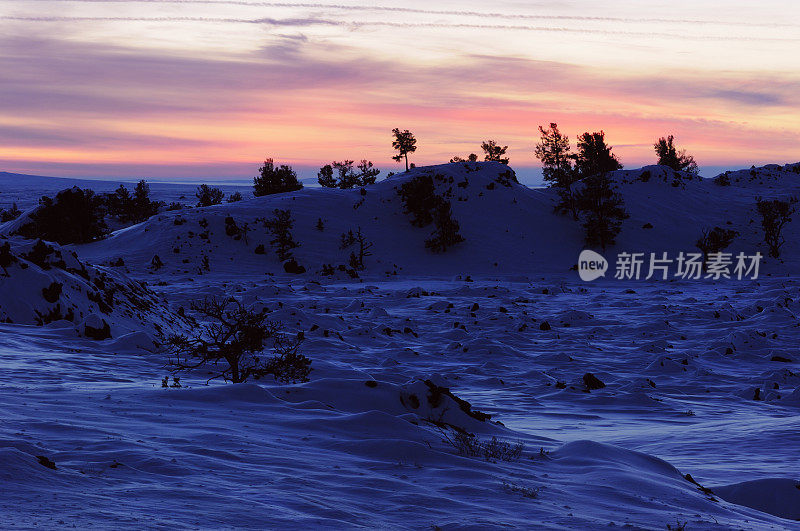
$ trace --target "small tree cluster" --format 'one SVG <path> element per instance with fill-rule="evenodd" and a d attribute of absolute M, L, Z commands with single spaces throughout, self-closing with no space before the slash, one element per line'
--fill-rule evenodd
<path fill-rule="evenodd" d="M 274 237 L 270 242 L 281 261 L 287 260 L 292 257 L 292 250 L 300 245 L 294 241 L 291 231 L 294 221 L 291 216 L 290 210 L 275 209 L 273 212 L 274 217 L 264 221 L 264 225 Z"/>
<path fill-rule="evenodd" d="M 286 383 L 307 382 L 311 369 L 311 360 L 299 353 L 300 339 L 290 338 L 282 331 L 282 323 L 268 320 L 267 312 L 249 309 L 233 298 L 221 299 L 213 298 L 191 304 L 191 308 L 206 322 L 194 328 L 191 334 L 171 335 L 165 343 L 172 356 L 170 363 L 175 371 L 203 368 L 212 369 L 212 379 L 219 378 L 236 383 L 271 376 L 277 381 Z M 271 341 L 273 356 L 266 356 L 262 353 Z"/>
<path fill-rule="evenodd" d="M 241 201 L 243 198 L 242 193 L 237 191 L 232 194 L 228 197 L 227 202 L 230 203 Z"/>
<path fill-rule="evenodd" d="M 347 189 L 375 184 L 377 176 L 381 173 L 378 169 L 373 167 L 373 163 L 363 158 L 358 165 L 354 167 L 354 160 L 348 160 L 336 162 L 323 166 L 318 173 L 318 182 L 321 187 Z"/>
<path fill-rule="evenodd" d="M 104 221 L 103 199 L 91 190 L 76 187 L 69 189 L 63 190 L 56 195 L 55 199 L 45 196 L 40 199 L 39 208 L 30 216 L 31 222 L 26 224 L 19 229 L 19 233 L 28 238 L 39 238 L 61 244 L 85 243 L 102 238 L 107 232 L 107 227 Z"/>
<path fill-rule="evenodd" d="M 444 252 L 450 247 L 464 241 L 463 236 L 459 233 L 460 227 L 459 222 L 452 217 L 451 203 L 436 193 L 432 177 L 428 175 L 420 175 L 404 183 L 397 191 L 404 205 L 405 213 L 412 215 L 411 224 L 418 227 L 425 227 L 433 223 L 435 227 L 431 238 L 425 241 L 425 246 L 435 252 Z"/>
<path fill-rule="evenodd" d="M 164 203 L 150 200 L 150 189 L 145 180 L 140 180 L 135 186 L 132 194 L 124 185 L 120 185 L 115 192 L 106 196 L 106 202 L 108 214 L 115 217 L 123 222 L 139 223 L 158 213 L 159 209 Z"/>
<path fill-rule="evenodd" d="M 276 166 L 272 158 L 268 158 L 259 169 L 259 175 L 254 178 L 253 195 L 257 197 L 279 193 L 290 192 L 302 189 L 303 185 L 299 181 L 296 173 L 290 166 L 286 165 Z"/>
<path fill-rule="evenodd" d="M 225 194 L 218 188 L 210 186 L 206 184 L 202 184 L 197 189 L 196 194 L 195 194 L 198 200 L 197 207 L 205 207 L 220 204 L 223 199 Z"/>
<path fill-rule="evenodd" d="M 687 154 L 685 149 L 678 150 L 674 144 L 674 135 L 669 135 L 666 137 L 662 137 L 653 145 L 658 158 L 657 164 L 667 166 L 677 171 L 685 171 L 693 174 L 697 174 L 699 170 L 693 156 Z"/>
<path fill-rule="evenodd" d="M 703 256 L 704 269 L 707 264 L 709 255 L 721 252 L 730 245 L 739 233 L 735 230 L 718 227 L 711 229 L 704 229 L 700 238 L 696 241 L 695 245 L 701 252 Z"/>
<path fill-rule="evenodd" d="M 795 207 L 796 199 L 786 200 L 775 199 L 771 200 L 765 200 L 759 197 L 756 200 L 756 208 L 761 217 L 761 222 L 764 232 L 764 240 L 769 249 L 769 255 L 774 258 L 780 258 L 780 250 L 785 242 L 782 232 L 784 226 L 792 220 L 792 216 L 795 212 Z"/>

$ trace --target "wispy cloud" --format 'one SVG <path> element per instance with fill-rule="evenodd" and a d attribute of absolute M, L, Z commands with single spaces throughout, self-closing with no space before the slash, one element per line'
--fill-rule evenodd
<path fill-rule="evenodd" d="M 294 2 L 272 2 L 237 0 L 23 0 L 29 3 L 43 3 L 66 2 L 74 4 L 162 4 L 185 5 L 220 5 L 225 6 L 295 8 L 318 9 L 351 12 L 366 12 L 447 16 L 459 18 L 468 17 L 519 20 L 582 21 L 595 22 L 609 22 L 663 24 L 676 24 L 751 27 L 756 26 L 779 27 L 799 27 L 800 23 L 792 22 L 777 22 L 773 21 L 766 23 L 749 20 L 730 20 L 658 17 L 636 17 L 534 14 L 467 10 L 426 9 L 410 7 Z"/>
<path fill-rule="evenodd" d="M 23 22 L 116 22 L 182 23 L 209 24 L 244 24 L 283 27 L 336 26 L 352 29 L 375 27 L 385 27 L 407 29 L 460 29 L 484 31 L 510 31 L 596 35 L 620 37 L 661 38 L 683 40 L 709 41 L 764 42 L 787 43 L 800 42 L 800 37 L 782 37 L 735 35 L 731 34 L 714 35 L 697 33 L 643 31 L 561 26 L 543 26 L 519 24 L 499 24 L 440 22 L 408 22 L 337 20 L 321 18 L 287 18 L 283 19 L 266 17 L 253 18 L 168 16 L 155 17 L 81 16 L 45 16 L 1 15 L 0 20 Z"/>

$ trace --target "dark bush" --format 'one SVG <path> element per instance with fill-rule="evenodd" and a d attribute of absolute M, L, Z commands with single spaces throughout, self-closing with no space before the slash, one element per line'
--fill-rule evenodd
<path fill-rule="evenodd" d="M 708 261 L 708 255 L 721 252 L 728 247 L 739 233 L 735 230 L 715 227 L 710 230 L 704 228 L 701 238 L 696 241 L 695 246 L 703 253 L 703 260 L 704 268 Z"/>
<path fill-rule="evenodd" d="M 0 222 L 4 223 L 18 218 L 22 214 L 18 207 L 16 203 L 13 203 L 11 208 L 7 210 L 0 209 Z"/>
<path fill-rule="evenodd" d="M 76 187 L 69 189 L 63 190 L 56 195 L 55 199 L 48 197 L 41 197 L 38 209 L 30 216 L 31 222 L 21 227 L 18 232 L 23 236 L 29 238 L 39 238 L 61 244 L 85 243 L 99 239 L 107 234 L 107 227 L 104 221 L 103 200 L 91 190 Z"/>
<path fill-rule="evenodd" d="M 259 175 L 254 178 L 253 190 L 253 195 L 257 197 L 262 196 L 299 190 L 304 186 L 298 181 L 296 172 L 290 166 L 286 165 L 275 166 L 274 162 L 272 158 L 268 158 L 259 169 Z"/>
<path fill-rule="evenodd" d="M 206 184 L 202 184 L 197 189 L 196 196 L 198 200 L 197 207 L 205 207 L 215 205 L 221 203 L 225 195 L 219 188 L 211 187 Z"/>

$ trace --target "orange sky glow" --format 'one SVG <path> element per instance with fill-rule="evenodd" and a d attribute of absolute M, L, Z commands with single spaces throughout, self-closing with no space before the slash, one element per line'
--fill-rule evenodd
<path fill-rule="evenodd" d="M 0 14 L 0 171 L 66 176 L 171 179 L 247 179 L 266 155 L 298 167 L 303 177 L 312 178 L 315 168 L 332 160 L 369 158 L 386 171 L 401 167 L 391 160 L 391 128 L 411 129 L 418 138 L 417 164 L 441 163 L 479 150 L 481 140 L 494 139 L 508 147 L 512 165 L 519 170 L 538 166 L 532 151 L 539 125 L 555 121 L 573 139 L 578 133 L 602 129 L 627 168 L 653 163 L 652 142 L 670 132 L 705 167 L 748 167 L 752 164 L 797 162 L 800 156 L 800 7 L 794 0 L 762 2 L 755 13 L 750 2 L 731 1 L 609 2 L 406 2 L 401 4 L 263 2 L 254 0 L 4 0 Z"/>

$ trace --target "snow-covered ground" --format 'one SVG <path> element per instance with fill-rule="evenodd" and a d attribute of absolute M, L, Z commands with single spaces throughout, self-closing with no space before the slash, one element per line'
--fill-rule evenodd
<path fill-rule="evenodd" d="M 0 325 L 0 509 L 4 527 L 196 528 L 241 527 L 338 527 L 595 529 L 616 526 L 651 529 L 800 529 L 800 480 L 797 457 L 800 444 L 800 223 L 787 224 L 783 261 L 765 259 L 758 280 L 614 280 L 613 275 L 587 284 L 571 269 L 582 247 L 582 228 L 568 217 L 552 213 L 553 192 L 503 184 L 504 166 L 488 163 L 420 168 L 361 190 L 312 190 L 161 214 L 90 245 L 54 247 L 49 270 L 25 259 L 32 243 L 9 236 L 16 261 L 0 279 L 0 311 L 14 322 Z M 688 180 L 659 166 L 615 174 L 631 215 L 608 259 L 618 252 L 691 252 L 703 228 L 726 226 L 741 233 L 729 251 L 765 254 L 754 197 L 800 195 L 800 175 L 789 165 L 731 174 L 731 186 Z M 185 330 L 189 323 L 176 313 L 195 299 L 232 294 L 247 304 L 263 304 L 293 332 L 303 332 L 302 353 L 314 361 L 308 384 L 207 382 L 207 370 L 179 374 L 181 387 L 162 387 L 167 354 L 154 343 L 158 330 Z M 432 228 L 413 228 L 394 189 L 408 178 L 427 172 L 439 173 L 438 192 L 449 195 L 465 241 L 440 256 L 424 249 Z M 286 275 L 258 218 L 270 217 L 274 208 L 292 210 L 296 259 L 308 269 L 303 275 Z M 320 274 L 324 264 L 346 264 L 351 249 L 339 249 L 340 234 L 360 228 L 374 246 L 359 279 L 335 268 L 332 276 Z M 458 452 L 458 430 L 524 447 L 520 456 L 484 458 Z M 58 303 L 75 317 L 37 324 Z M 108 323 L 111 339 L 93 340 L 85 332 Z M 238 239 L 226 233 L 227 218 L 250 231 Z M 13 222 L 0 227 L 0 235 L 13 233 Z M 53 282 L 63 284 L 54 304 Z M 155 254 L 164 266 L 152 267 Z"/>

